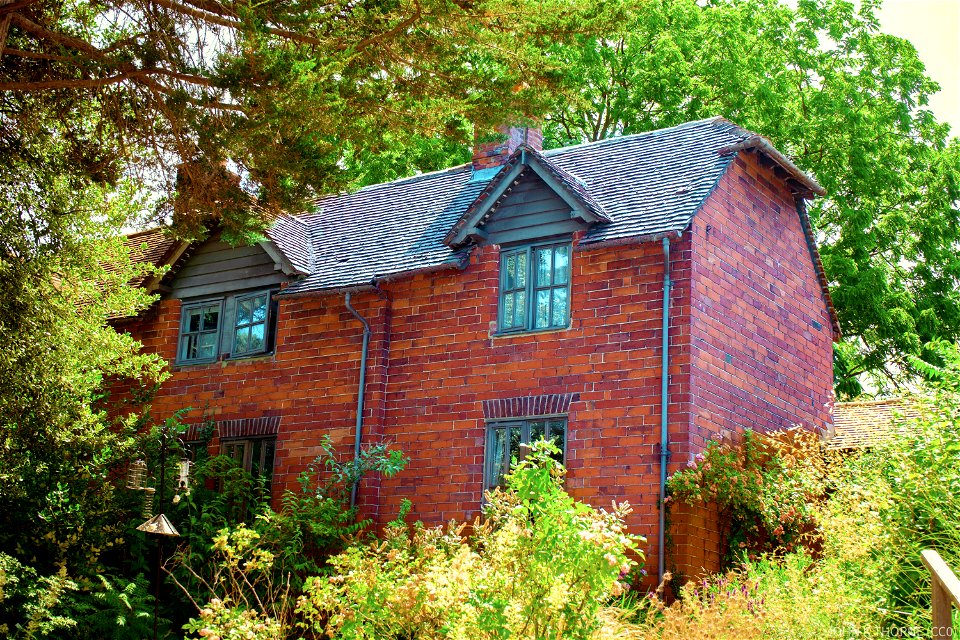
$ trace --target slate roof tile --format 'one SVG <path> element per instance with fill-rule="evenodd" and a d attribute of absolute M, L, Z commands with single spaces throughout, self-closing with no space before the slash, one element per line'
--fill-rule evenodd
<path fill-rule="evenodd" d="M 654 236 L 684 230 L 736 155 L 720 153 L 725 148 L 740 143 L 754 135 L 727 121 L 713 118 L 660 130 L 548 151 L 543 154 L 567 187 L 585 197 L 612 221 L 594 226 L 583 240 L 584 244 L 640 236 Z M 330 196 L 319 200 L 315 212 L 299 216 L 311 240 L 313 259 L 310 275 L 291 285 L 284 294 L 367 285 L 375 278 L 460 263 L 462 251 L 453 251 L 442 243 L 445 236 L 494 176 L 475 181 L 470 164 L 365 188 L 353 193 Z M 275 232 L 287 242 L 289 231 Z"/>

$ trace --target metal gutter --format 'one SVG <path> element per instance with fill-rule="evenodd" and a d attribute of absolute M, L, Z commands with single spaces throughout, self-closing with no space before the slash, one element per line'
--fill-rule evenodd
<path fill-rule="evenodd" d="M 672 286 L 670 275 L 670 242 L 669 237 L 663 237 L 664 267 L 662 321 L 661 403 L 660 464 L 659 497 L 658 558 L 658 583 L 663 581 L 665 570 L 665 511 L 666 485 L 668 465 L 670 456 L 668 436 L 668 409 L 669 399 L 668 395 L 669 379 L 669 313 L 670 293 Z"/>
<path fill-rule="evenodd" d="M 371 332 L 369 323 L 351 306 L 351 292 L 347 291 L 345 295 L 345 305 L 347 309 L 363 326 L 363 338 L 361 356 L 356 415 L 356 423 L 354 449 L 354 461 L 355 471 L 359 464 L 361 450 L 366 374 L 369 345 L 369 341 Z M 351 486 L 350 507 L 352 508 L 356 505 L 356 501 L 359 479 L 358 477 Z"/>

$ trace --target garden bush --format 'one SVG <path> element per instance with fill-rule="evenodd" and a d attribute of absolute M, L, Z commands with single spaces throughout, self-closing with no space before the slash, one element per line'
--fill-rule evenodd
<path fill-rule="evenodd" d="M 721 537 L 721 552 L 726 568 L 736 566 L 743 557 L 758 557 L 761 553 L 789 552 L 814 541 L 818 505 L 824 494 L 826 471 L 817 435 L 797 428 L 768 434 L 745 431 L 737 442 L 714 440 L 683 469 L 672 475 L 668 482 L 668 501 L 682 501 L 705 508 L 717 508 Z"/>
<path fill-rule="evenodd" d="M 593 638 L 603 624 L 601 612 L 605 603 L 629 587 L 624 581 L 643 556 L 637 548 L 642 539 L 624 532 L 624 517 L 629 511 L 628 504 L 615 505 L 608 511 L 577 502 L 562 489 L 563 467 L 552 458 L 556 448 L 546 442 L 534 445 L 529 457 L 515 465 L 503 488 L 488 493 L 483 517 L 470 528 L 454 522 L 445 528 L 408 527 L 401 519 L 388 526 L 383 541 L 354 545 L 330 560 L 334 574 L 311 579 L 298 607 L 301 629 L 342 639 L 461 638 L 475 640 L 499 638 Z"/>

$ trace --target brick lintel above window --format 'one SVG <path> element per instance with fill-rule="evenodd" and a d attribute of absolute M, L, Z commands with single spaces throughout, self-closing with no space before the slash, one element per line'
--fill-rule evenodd
<path fill-rule="evenodd" d="M 263 417 L 216 421 L 213 436 L 223 439 L 238 438 L 251 438 L 276 436 L 278 434 L 281 418 L 280 416 L 267 416 Z M 203 424 L 190 426 L 183 437 L 183 441 L 194 441 L 200 439 L 203 428 Z"/>
<path fill-rule="evenodd" d="M 570 404 L 579 400 L 580 393 L 565 393 L 492 399 L 483 401 L 484 419 L 489 420 L 495 420 L 543 416 L 566 415 L 569 411 Z"/>

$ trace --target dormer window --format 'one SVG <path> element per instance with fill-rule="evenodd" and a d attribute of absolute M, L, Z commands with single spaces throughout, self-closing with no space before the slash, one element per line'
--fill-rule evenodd
<path fill-rule="evenodd" d="M 220 321 L 222 314 L 223 300 L 216 300 L 192 304 L 184 306 L 181 319 L 180 342 L 178 354 L 178 361 L 196 363 L 214 361 L 218 355 L 219 347 Z"/>
<path fill-rule="evenodd" d="M 216 299 L 185 303 L 182 308 L 177 363 L 181 365 L 211 363 L 222 357 L 231 358 L 243 358 L 266 354 L 273 350 L 276 328 L 276 304 L 271 298 L 273 291 L 259 291 L 259 292 L 230 295 Z"/>
<path fill-rule="evenodd" d="M 501 332 L 535 331 L 568 327 L 570 318 L 570 242 L 564 242 L 508 248 L 501 251 L 500 269 L 499 326 Z"/>
<path fill-rule="evenodd" d="M 269 316 L 269 295 L 266 291 L 252 295 L 236 297 L 236 315 L 232 356 L 238 356 L 253 355 L 265 352 L 267 345 L 267 332 Z"/>

